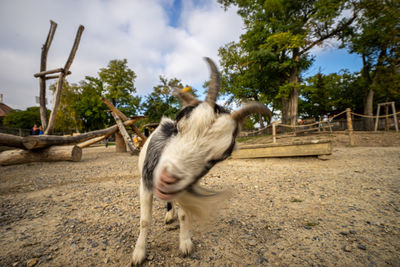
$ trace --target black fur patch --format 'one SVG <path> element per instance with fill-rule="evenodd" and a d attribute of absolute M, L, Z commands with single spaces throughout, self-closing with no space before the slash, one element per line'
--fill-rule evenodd
<path fill-rule="evenodd" d="M 171 202 L 167 202 L 167 211 L 170 211 L 172 208 L 172 203 Z"/>
<path fill-rule="evenodd" d="M 175 125 L 172 121 L 164 121 L 159 125 L 160 129 L 155 131 L 152 135 L 150 142 L 147 149 L 146 155 L 142 172 L 142 178 L 145 186 L 149 191 L 153 191 L 153 172 L 159 161 L 163 150 L 168 140 L 172 135 L 176 135 L 177 131 Z"/>

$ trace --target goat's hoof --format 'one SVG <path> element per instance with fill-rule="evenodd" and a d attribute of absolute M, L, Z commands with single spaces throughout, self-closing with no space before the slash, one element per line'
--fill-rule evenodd
<path fill-rule="evenodd" d="M 170 224 L 176 220 L 177 218 L 176 212 L 168 211 L 166 214 L 164 221 L 165 221 L 165 224 Z"/>
<path fill-rule="evenodd" d="M 188 256 L 191 253 L 193 245 L 191 239 L 187 239 L 185 240 L 180 242 L 180 250 L 184 257 Z"/>
<path fill-rule="evenodd" d="M 132 256 L 131 266 L 138 266 L 145 260 L 146 256 L 146 251 L 145 249 L 135 248 L 135 249 Z"/>

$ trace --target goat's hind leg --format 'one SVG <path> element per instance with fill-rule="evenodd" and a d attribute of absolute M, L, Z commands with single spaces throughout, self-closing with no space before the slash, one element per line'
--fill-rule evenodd
<path fill-rule="evenodd" d="M 165 224 L 169 224 L 175 221 L 177 217 L 176 208 L 176 206 L 174 202 L 167 202 L 167 212 L 165 218 Z"/>
<path fill-rule="evenodd" d="M 190 234 L 191 226 L 191 219 L 184 210 L 183 208 L 179 207 L 178 212 L 178 216 L 180 224 L 179 246 L 181 253 L 182 251 L 183 256 L 187 256 L 191 253 L 193 244 L 192 243 Z"/>
<path fill-rule="evenodd" d="M 152 211 L 153 193 L 144 187 L 143 181 L 141 181 L 140 186 L 140 233 L 136 243 L 134 251 L 132 257 L 132 261 L 131 265 L 138 265 L 144 261 L 146 257 L 146 242 L 149 229 L 151 225 L 152 215 Z"/>

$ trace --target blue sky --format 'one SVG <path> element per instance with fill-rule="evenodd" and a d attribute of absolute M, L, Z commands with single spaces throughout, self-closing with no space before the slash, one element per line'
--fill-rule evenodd
<path fill-rule="evenodd" d="M 179 1 L 169 0 L 89 0 L 85 1 L 71 0 L 38 0 L 34 1 L 16 0 L 1 0 L 0 5 L 0 67 L 0 94 L 3 94 L 4 102 L 13 108 L 22 109 L 36 105 L 34 97 L 39 95 L 39 82 L 32 74 L 39 72 L 41 46 L 45 41 L 50 25 L 49 20 L 53 20 L 59 24 L 48 56 L 48 70 L 64 66 L 72 45 L 77 30 L 80 23 L 85 26 L 80 45 L 74 61 L 71 67 L 72 75 L 68 76 L 68 82 L 79 82 L 87 75 L 96 76 L 100 68 L 106 67 L 110 60 L 127 58 L 129 67 L 138 75 L 135 84 L 138 95 L 145 96 L 158 84 L 160 75 L 170 78 L 179 78 L 184 83 L 199 89 L 209 75 L 207 66 L 202 57 L 208 56 L 218 63 L 217 49 L 230 41 L 238 41 L 243 31 L 243 24 L 235 9 L 230 7 L 226 12 L 213 0 L 196 1 L 192 0 Z M 334 40 L 327 46 L 313 49 L 312 53 L 315 57 L 315 63 L 305 74 L 306 76 L 315 74 L 320 70 L 324 73 L 339 72 L 342 68 L 357 72 L 361 67 L 361 60 L 356 56 L 347 54 L 345 50 L 338 50 Z M 51 109 L 52 95 L 48 92 L 49 103 L 47 107 Z"/>

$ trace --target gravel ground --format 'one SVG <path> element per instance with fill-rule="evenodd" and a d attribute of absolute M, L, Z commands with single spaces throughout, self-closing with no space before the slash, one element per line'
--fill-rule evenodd
<path fill-rule="evenodd" d="M 364 136 L 364 143 L 356 138 L 357 147 L 346 147 L 347 139 L 342 136 L 334 140 L 334 150 L 329 160 L 320 160 L 314 157 L 246 160 L 227 160 L 215 166 L 202 181 L 205 187 L 215 189 L 230 188 L 233 193 L 216 220 L 202 230 L 196 227 L 193 232 L 194 252 L 186 259 L 180 255 L 178 247 L 179 226 L 177 222 L 164 226 L 165 204 L 156 199 L 153 211 L 153 224 L 148 244 L 148 256 L 144 266 L 385 266 L 400 266 L 400 146 L 386 146 L 399 143 L 400 135 L 392 134 L 384 147 L 375 145 L 385 139 L 380 135 Z M 33 163 L 0 167 L 0 266 L 128 266 L 135 242 L 138 235 L 139 215 L 137 156 L 114 153 L 114 147 L 85 148 L 81 162 Z"/>

